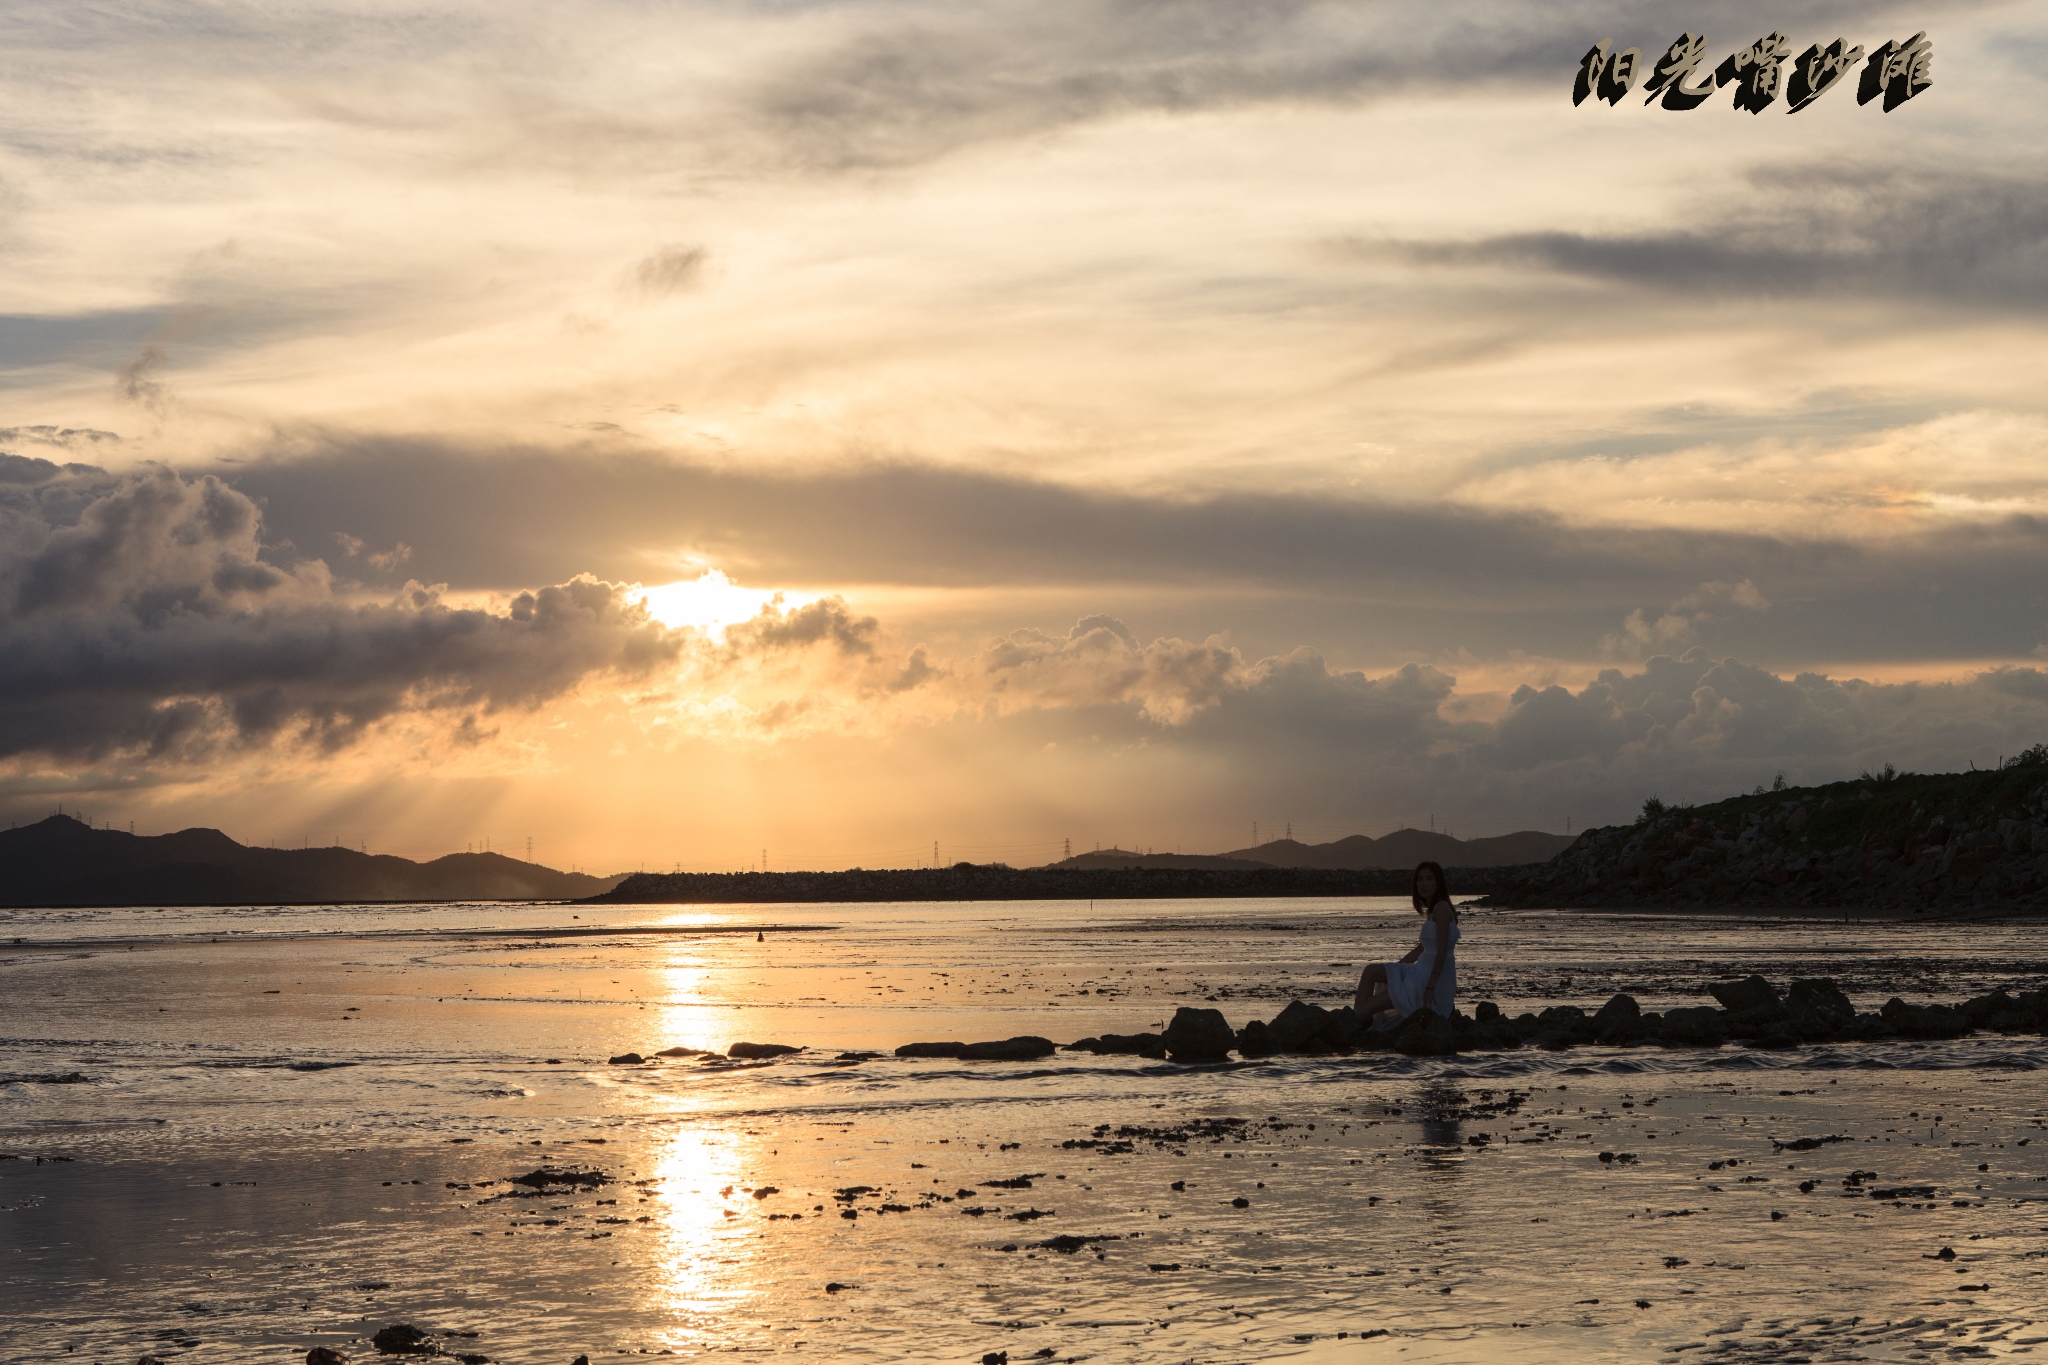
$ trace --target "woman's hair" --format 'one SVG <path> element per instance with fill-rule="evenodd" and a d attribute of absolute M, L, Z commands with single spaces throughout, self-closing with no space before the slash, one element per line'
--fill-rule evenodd
<path fill-rule="evenodd" d="M 1411 900 L 1416 912 L 1427 914 L 1432 910 L 1435 901 L 1446 901 L 1450 899 L 1451 893 L 1442 868 L 1437 862 L 1425 860 L 1417 865 L 1411 881 Z M 1426 904 L 1420 888 L 1421 876 L 1425 871 L 1434 874 L 1436 889 L 1434 898 Z"/>

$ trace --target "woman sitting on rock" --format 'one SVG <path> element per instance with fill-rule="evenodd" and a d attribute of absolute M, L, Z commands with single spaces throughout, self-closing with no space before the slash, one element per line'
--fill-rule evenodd
<path fill-rule="evenodd" d="M 1461 934 L 1441 866 L 1432 860 L 1418 864 L 1413 875 L 1411 899 L 1416 913 L 1424 917 L 1417 946 L 1397 962 L 1371 964 L 1363 970 L 1354 1005 L 1359 1020 L 1368 1025 L 1379 1022 L 1379 1016 L 1390 1011 L 1396 1020 L 1427 1007 L 1448 1018 L 1453 1011 L 1456 986 L 1455 946 Z"/>

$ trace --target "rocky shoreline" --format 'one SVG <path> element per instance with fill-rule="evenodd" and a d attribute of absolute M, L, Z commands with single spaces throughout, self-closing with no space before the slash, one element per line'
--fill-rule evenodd
<path fill-rule="evenodd" d="M 1186 868 L 1015 868 L 964 863 L 942 868 L 854 869 L 838 872 L 634 873 L 610 890 L 580 903 L 592 904 L 857 902 L 1395 896 L 1409 893 L 1411 872 L 1405 869 L 1349 870 L 1304 868 L 1214 869 Z M 1451 869 L 1445 874 L 1459 896 L 1505 890 L 1534 871 L 1528 866 Z"/>
<path fill-rule="evenodd" d="M 982 1042 L 912 1042 L 893 1049 L 897 1058 L 981 1061 L 1035 1061 L 1064 1050 L 1188 1062 L 1252 1059 L 1282 1054 L 1324 1056 L 1377 1051 L 1424 1057 L 1534 1047 L 1558 1051 L 1581 1045 L 1718 1048 L 1731 1043 L 1766 1051 L 1840 1042 L 1953 1039 L 1977 1032 L 2048 1035 L 2048 987 L 2014 996 L 2001 989 L 1954 1004 L 1911 1004 L 1893 996 L 1879 1010 L 1859 1013 L 1833 978 L 1796 978 L 1782 995 L 1764 977 L 1755 975 L 1707 987 L 1721 1007 L 1689 1007 L 1645 1013 L 1632 996 L 1618 993 L 1592 1012 L 1567 1004 L 1509 1017 L 1492 1001 L 1480 1001 L 1471 1016 L 1417 1011 L 1393 1027 L 1367 1028 L 1349 1005 L 1331 1010 L 1294 998 L 1272 1021 L 1254 1020 L 1235 1030 L 1219 1009 L 1180 1006 L 1163 1032 L 1089 1037 L 1062 1045 L 1035 1034 Z M 647 1065 L 661 1057 L 696 1058 L 711 1066 L 753 1064 L 806 1050 L 790 1044 L 740 1042 L 721 1055 L 677 1047 L 646 1055 L 631 1051 L 609 1058 L 611 1065 Z M 841 1052 L 831 1061 L 851 1066 L 881 1055 L 873 1052 Z"/>
<path fill-rule="evenodd" d="M 1704 806 L 1668 810 L 1652 800 L 1636 824 L 1588 829 L 1572 847 L 1542 866 L 1522 870 L 1484 903 L 1507 908 L 1580 908 L 1661 906 L 1850 907 L 1907 914 L 2021 914 L 2048 909 L 2048 764 L 2028 763 L 1992 771 L 1953 774 L 1876 776 L 1813 788 L 1759 792 Z"/>

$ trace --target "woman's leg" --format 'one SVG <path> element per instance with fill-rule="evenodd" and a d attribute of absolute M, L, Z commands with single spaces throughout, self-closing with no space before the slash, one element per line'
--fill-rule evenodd
<path fill-rule="evenodd" d="M 1363 970 L 1354 1000 L 1354 1010 L 1360 1019 L 1369 1021 L 1372 1016 L 1367 1010 L 1368 1002 L 1376 996 L 1385 996 L 1387 978 L 1386 963 L 1371 963 Z M 1388 1007 L 1383 1004 L 1378 1007 L 1382 1009 Z"/>
<path fill-rule="evenodd" d="M 1382 985 L 1376 989 L 1362 1007 L 1357 1008 L 1356 1013 L 1361 1022 L 1370 1024 L 1382 1013 L 1392 1011 L 1395 1007 L 1388 990 Z"/>

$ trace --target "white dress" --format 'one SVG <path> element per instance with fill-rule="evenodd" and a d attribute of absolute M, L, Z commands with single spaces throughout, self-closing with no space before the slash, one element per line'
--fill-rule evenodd
<path fill-rule="evenodd" d="M 1420 937 L 1423 954 L 1413 963 L 1392 962 L 1385 964 L 1388 990 L 1395 1009 L 1402 1018 L 1423 1007 L 1424 991 L 1434 970 L 1438 931 L 1434 921 L 1424 917 Z M 1456 946 L 1461 935 L 1458 923 L 1454 918 L 1449 927 L 1450 955 L 1434 985 L 1434 1009 L 1446 1018 L 1453 1012 L 1456 989 Z"/>

